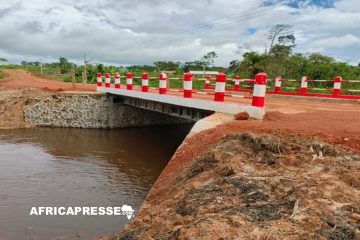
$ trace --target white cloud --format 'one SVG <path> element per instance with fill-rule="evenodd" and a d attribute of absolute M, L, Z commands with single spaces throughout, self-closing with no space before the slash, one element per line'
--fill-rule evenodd
<path fill-rule="evenodd" d="M 360 10 L 360 5 L 358 0 L 343 0 L 341 1 L 336 1 L 335 4 L 336 9 L 337 9 L 342 12 L 353 12 L 358 13 Z"/>
<path fill-rule="evenodd" d="M 312 45 L 315 47 L 330 48 L 342 48 L 352 46 L 360 46 L 360 38 L 355 36 L 351 34 L 347 34 L 347 35 L 335 37 L 332 37 L 324 38 L 313 41 Z"/>
<path fill-rule="evenodd" d="M 265 0 L 200 0 L 196 1 L 184 0 L 163 1 L 159 0 L 130 0 L 126 1 L 110 0 L 97 1 L 85 0 L 67 0 L 51 1 L 45 0 L 19 1 L 1 0 L 0 5 L 0 54 L 14 62 L 23 60 L 32 61 L 40 59 L 51 61 L 63 56 L 73 61 L 81 61 L 81 51 L 88 51 L 92 62 L 101 62 L 119 64 L 150 64 L 157 60 L 192 61 L 209 51 L 216 50 L 220 56 L 215 63 L 225 66 L 232 60 L 240 57 L 236 52 L 238 46 L 246 46 L 253 50 L 264 51 L 266 40 L 265 35 L 270 27 L 278 23 L 292 24 L 297 38 L 297 52 L 317 51 L 343 58 L 345 52 L 350 63 L 358 61 L 360 49 L 359 39 L 360 33 L 360 10 L 358 0 L 337 0 L 333 8 L 320 8 L 307 3 L 296 9 L 285 5 L 261 7 Z M 256 29 L 256 33 L 250 34 L 248 28 Z"/>

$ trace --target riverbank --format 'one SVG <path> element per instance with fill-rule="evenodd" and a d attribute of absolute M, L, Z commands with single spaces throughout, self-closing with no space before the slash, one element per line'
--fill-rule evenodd
<path fill-rule="evenodd" d="M 33 125 L 26 122 L 25 119 L 24 108 L 29 106 L 40 101 L 49 95 L 49 93 L 38 89 L 23 89 L 25 88 L 18 89 L 14 89 L 0 88 L 0 129 L 9 129 L 24 128 L 33 127 Z"/>
<path fill-rule="evenodd" d="M 277 112 L 268 113 L 264 121 L 231 121 L 188 136 L 179 148 L 152 188 L 133 222 L 127 225 L 120 235 L 112 239 L 280 239 L 318 239 L 360 239 L 360 126 L 351 119 L 359 119 L 360 112 L 349 112 L 345 114 L 335 111 L 322 111 L 315 115 L 307 113 L 285 114 Z"/>
<path fill-rule="evenodd" d="M 57 93 L 65 90 L 80 91 L 94 91 L 97 87 L 93 85 L 85 86 L 78 84 L 76 89 L 73 89 L 72 84 L 59 81 L 44 79 L 31 74 L 22 69 L 3 69 L 4 78 L 0 79 L 0 129 L 9 129 L 35 127 L 33 126 L 35 125 L 25 121 L 25 114 L 24 109 L 32 105 L 45 99 L 51 94 Z"/>
<path fill-rule="evenodd" d="M 189 123 L 189 121 L 151 111 L 125 105 L 120 101 L 116 101 L 113 96 L 91 92 L 67 92 L 45 91 L 39 89 L 29 88 L 14 88 L 10 89 L 2 88 L 0 91 L 0 129 L 28 128 L 29 127 L 59 127 L 64 128 L 68 127 L 75 128 L 97 128 L 101 129 L 116 128 L 135 127 Z"/>

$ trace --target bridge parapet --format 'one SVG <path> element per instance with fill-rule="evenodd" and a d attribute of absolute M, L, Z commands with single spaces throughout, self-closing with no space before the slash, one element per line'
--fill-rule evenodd
<path fill-rule="evenodd" d="M 159 77 L 159 83 L 158 92 L 157 94 L 154 87 L 150 89 L 154 91 L 148 91 L 148 86 L 149 76 L 145 72 L 142 77 L 142 84 L 141 88 L 116 88 L 108 84 L 104 87 L 98 76 L 98 87 L 96 91 L 120 96 L 123 100 L 123 103 L 129 105 L 154 111 L 162 112 L 171 115 L 193 120 L 198 120 L 208 115 L 213 112 L 217 112 L 229 114 L 236 114 L 242 112 L 247 112 L 251 118 L 262 119 L 265 113 L 265 97 L 267 77 L 266 73 L 260 73 L 256 75 L 253 97 L 247 96 L 236 96 L 244 99 L 248 98 L 252 100 L 252 104 L 247 104 L 237 101 L 225 101 L 225 97 L 237 97 L 225 92 L 226 75 L 223 73 L 219 73 L 216 78 L 215 92 L 197 91 L 193 91 L 192 86 L 192 77 L 191 73 L 184 74 L 183 89 L 169 89 L 169 92 L 183 92 L 183 96 L 173 93 L 167 95 L 167 89 L 164 82 L 167 76 L 162 73 Z M 211 95 L 215 95 L 212 101 Z M 128 82 L 129 76 L 126 81 Z"/>

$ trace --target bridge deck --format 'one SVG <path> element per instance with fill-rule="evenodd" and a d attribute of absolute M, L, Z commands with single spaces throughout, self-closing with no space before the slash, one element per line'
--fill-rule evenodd
<path fill-rule="evenodd" d="M 124 97 L 140 99 L 150 101 L 178 106 L 183 107 L 202 110 L 209 111 L 219 112 L 229 114 L 236 114 L 240 112 L 248 112 L 249 116 L 254 118 L 261 119 L 263 118 L 265 112 L 264 108 L 260 108 L 249 105 L 231 102 L 215 102 L 208 98 L 203 99 L 193 98 L 183 98 L 182 96 L 171 94 L 160 94 L 153 92 L 143 92 L 136 90 L 129 90 L 122 88 L 118 89 L 112 88 L 98 87 L 97 90 L 99 92 L 108 93 Z"/>

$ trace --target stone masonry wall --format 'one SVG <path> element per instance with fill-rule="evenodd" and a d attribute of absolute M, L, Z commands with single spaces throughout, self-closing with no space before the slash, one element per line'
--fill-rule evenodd
<path fill-rule="evenodd" d="M 59 93 L 48 96 L 43 100 L 25 109 L 24 108 L 25 117 L 25 121 L 30 124 L 37 126 L 56 127 L 92 128 L 117 128 L 143 126 L 156 125 L 160 125 L 185 122 L 183 120 L 163 114 L 123 105 L 122 103 L 114 103 L 114 97 L 109 95 L 101 94 L 94 94 Z"/>

